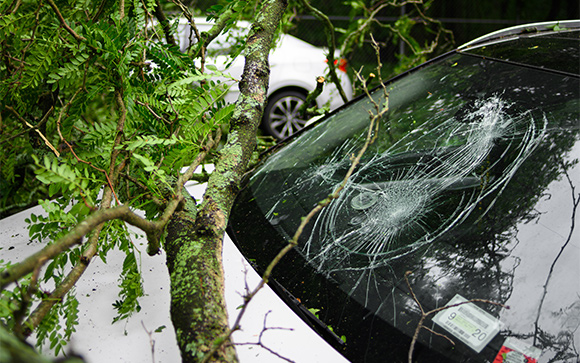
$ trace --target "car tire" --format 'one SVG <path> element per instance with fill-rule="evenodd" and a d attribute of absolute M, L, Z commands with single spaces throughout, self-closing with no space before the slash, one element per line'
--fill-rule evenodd
<path fill-rule="evenodd" d="M 268 134 L 278 139 L 283 139 L 302 129 L 308 121 L 298 116 L 298 111 L 304 103 L 306 99 L 306 94 L 296 91 L 283 91 L 270 97 L 264 111 L 262 122 L 262 129 Z"/>

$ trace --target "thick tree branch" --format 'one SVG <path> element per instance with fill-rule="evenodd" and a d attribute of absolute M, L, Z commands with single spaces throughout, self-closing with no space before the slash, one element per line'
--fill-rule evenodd
<path fill-rule="evenodd" d="M 9 284 L 19 279 L 32 272 L 42 259 L 52 259 L 61 253 L 69 249 L 74 245 L 82 243 L 83 237 L 94 229 L 98 225 L 107 221 L 119 218 L 124 214 L 130 212 L 129 208 L 125 206 L 104 210 L 100 210 L 91 215 L 81 222 L 70 232 L 53 244 L 47 246 L 38 252 L 32 255 L 21 262 L 4 271 L 0 275 L 0 289 L 4 289 Z"/>
<path fill-rule="evenodd" d="M 163 31 L 165 36 L 165 38 L 168 44 L 176 46 L 177 44 L 174 37 L 173 36 L 170 31 L 170 25 L 168 20 L 162 8 L 159 0 L 156 0 L 155 13 L 154 11 L 155 16 L 161 25 Z"/>
<path fill-rule="evenodd" d="M 287 4 L 286 0 L 265 0 L 253 24 L 248 39 L 246 60 L 240 86 L 240 94 L 230 123 L 231 127 L 226 144 L 221 151 L 215 170 L 210 177 L 204 199 L 196 216 L 186 210 L 175 214 L 169 225 L 166 239 L 167 263 L 171 278 L 171 315 L 184 363 L 197 361 L 196 355 L 205 354 L 204 361 L 235 361 L 235 351 L 229 341 L 226 310 L 223 298 L 223 269 L 221 264 L 222 244 L 228 217 L 240 182 L 256 145 L 256 134 L 266 100 L 269 77 L 268 57 L 275 33 Z M 215 23 L 224 24 L 222 17 Z"/>

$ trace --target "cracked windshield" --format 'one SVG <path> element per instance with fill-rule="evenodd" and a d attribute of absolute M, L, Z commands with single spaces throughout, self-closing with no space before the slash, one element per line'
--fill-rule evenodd
<path fill-rule="evenodd" d="M 577 216 L 580 148 L 578 120 L 580 87 L 576 77 L 495 61 L 464 53 L 440 61 L 387 85 L 388 101 L 380 88 L 371 95 L 380 104 L 388 103 L 389 110 L 381 119 L 373 141 L 340 195 L 310 221 L 291 255 L 284 258 L 273 274 L 280 292 L 314 315 L 306 313 L 322 333 L 335 337 L 335 345 L 346 357 L 359 361 L 382 361 L 385 351 L 400 351 L 403 357 L 421 317 L 421 308 L 426 312 L 464 299 L 482 299 L 470 314 L 479 316 L 478 334 L 467 334 L 459 323 L 444 323 L 456 316 L 430 316 L 418 337 L 418 345 L 430 347 L 443 357 L 478 362 L 491 362 L 508 337 L 541 347 L 546 361 L 566 362 L 576 356 L 580 321 L 580 266 L 565 259 L 577 259 L 579 251 L 575 220 Z M 243 252 L 260 272 L 294 234 L 303 216 L 335 190 L 342 180 L 365 140 L 373 105 L 363 97 L 288 143 L 264 162 L 248 180 L 233 211 L 231 227 Z M 405 339 L 385 339 L 392 331 L 402 332 Z"/>

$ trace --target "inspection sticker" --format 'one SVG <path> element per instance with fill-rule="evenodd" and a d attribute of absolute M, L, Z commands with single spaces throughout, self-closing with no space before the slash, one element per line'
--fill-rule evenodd
<path fill-rule="evenodd" d="M 507 337 L 502 347 L 498 353 L 493 363 L 536 363 L 540 357 L 542 352 L 541 349 L 535 347 L 527 343 L 512 337 Z"/>
<path fill-rule="evenodd" d="M 444 329 L 467 345 L 472 349 L 479 353 L 493 338 L 501 330 L 501 321 L 472 303 L 465 303 L 458 306 L 451 307 L 443 310 L 436 314 L 433 321 Z M 459 295 L 455 295 L 446 306 L 454 305 L 468 301 L 468 300 Z"/>

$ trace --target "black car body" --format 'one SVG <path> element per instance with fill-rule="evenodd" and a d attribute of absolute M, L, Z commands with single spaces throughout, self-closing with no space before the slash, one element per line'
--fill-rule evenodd
<path fill-rule="evenodd" d="M 294 250 L 276 267 L 271 287 L 342 354 L 353 362 L 407 362 L 411 340 L 424 312 L 473 299 L 479 300 L 427 315 L 412 353 L 414 362 L 508 362 L 510 357 L 535 362 L 577 362 L 580 339 L 580 244 L 578 220 L 580 196 L 580 21 L 520 26 L 481 38 L 412 70 L 386 83 L 389 111 L 381 120 L 375 139 L 339 197 L 312 219 Z M 273 149 L 245 182 L 232 212 L 228 234 L 258 271 L 262 271 L 293 235 L 303 216 L 337 187 L 365 140 L 372 103 L 362 96 Z M 379 105 L 386 101 L 381 87 L 371 93 Z"/>

